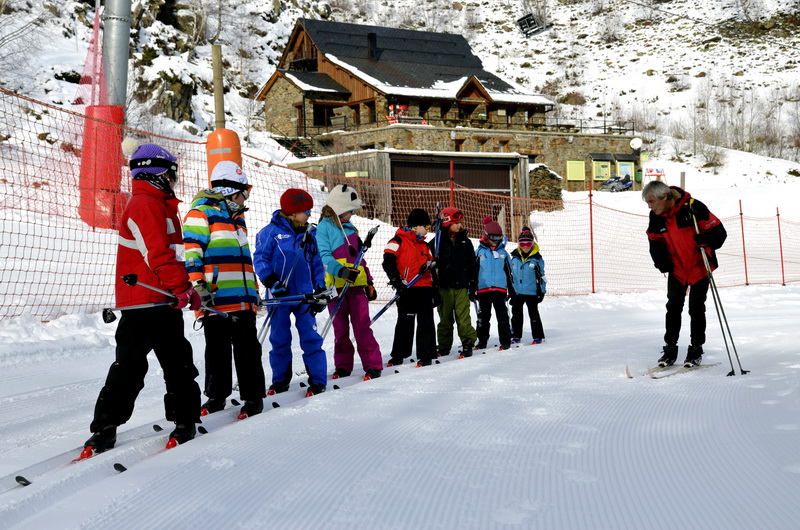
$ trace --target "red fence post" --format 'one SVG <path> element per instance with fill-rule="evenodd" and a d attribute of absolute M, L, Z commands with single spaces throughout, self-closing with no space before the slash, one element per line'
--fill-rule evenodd
<path fill-rule="evenodd" d="M 745 240 L 745 236 L 743 218 L 742 202 L 739 199 L 740 213 L 740 220 L 742 235 L 743 259 L 744 263 L 745 281 L 745 285 L 749 285 L 749 281 L 747 263 L 747 258 Z"/>
<path fill-rule="evenodd" d="M 783 252 L 781 231 L 780 218 L 779 208 L 776 208 L 776 214 L 778 230 L 778 236 L 780 253 L 781 273 L 781 283 L 784 287 L 786 285 L 785 276 L 785 268 Z"/>
<path fill-rule="evenodd" d="M 594 257 L 593 224 L 593 201 L 592 199 L 593 195 L 591 191 L 589 193 L 589 221 L 590 225 L 589 229 L 590 233 L 590 255 L 591 277 L 591 283 L 592 285 L 591 292 L 595 294 L 595 274 Z"/>

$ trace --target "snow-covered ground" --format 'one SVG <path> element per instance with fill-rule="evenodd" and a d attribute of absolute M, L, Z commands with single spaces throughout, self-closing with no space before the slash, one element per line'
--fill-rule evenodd
<path fill-rule="evenodd" d="M 45 324 L 25 316 L 0 321 L 0 528 L 476 528 L 645 528 L 796 529 L 800 486 L 800 360 L 796 328 L 800 307 L 800 284 L 724 288 L 720 293 L 742 366 L 751 373 L 741 376 L 736 356 L 729 360 L 710 296 L 705 363 L 719 365 L 654 381 L 644 374 L 658 357 L 663 333 L 665 289 L 622 295 L 546 297 L 541 309 L 548 341 L 500 352 L 493 338 L 487 351 L 459 361 L 453 354 L 432 367 L 387 369 L 379 379 L 362 383 L 360 373 L 329 384 L 329 392 L 305 400 L 298 375 L 290 391 L 266 402 L 266 413 L 234 424 L 237 406 L 204 419 L 208 433 L 178 448 L 156 454 L 167 438 L 151 426 L 172 427 L 163 420 L 163 381 L 155 358 L 131 421 L 121 427 L 118 448 L 84 462 L 68 465 L 87 437 L 94 403 L 114 354 L 114 324 L 103 324 L 99 314 L 67 315 Z M 786 173 L 793 163 L 733 153 L 741 159 L 720 176 L 665 163 L 670 184 L 678 184 L 677 170 L 687 170 L 687 188 L 720 216 L 736 215 L 741 197 L 747 215 L 771 216 L 778 205 L 786 219 L 800 220 L 795 179 Z M 638 193 L 595 193 L 596 200 L 626 211 L 647 211 Z M 396 312 L 391 309 L 373 326 L 386 361 L 391 347 Z M 203 333 L 194 331 L 187 315 L 186 327 L 203 380 Z M 33 484 L 19 487 L 14 478 L 21 473 Z M 332 373 L 332 337 L 325 341 Z M 116 473 L 114 463 L 126 465 L 129 471 Z M 295 367 L 303 365 L 297 348 Z"/>
<path fill-rule="evenodd" d="M 23 318 L 0 321 L 0 520 L 3 528 L 425 528 L 796 529 L 800 486 L 800 362 L 796 326 L 800 305 L 800 285 L 727 288 L 721 295 L 746 375 L 726 376 L 731 368 L 711 306 L 705 362 L 721 365 L 656 381 L 643 374 L 657 357 L 662 333 L 664 293 L 552 298 L 541 304 L 548 342 L 499 352 L 493 339 L 487 352 L 461 361 L 452 355 L 433 367 L 386 369 L 382 378 L 362 383 L 358 374 L 329 384 L 329 392 L 306 399 L 297 382 L 261 415 L 232 424 L 238 409 L 232 406 L 204 420 L 209 433 L 173 450 L 146 457 L 163 446 L 167 435 L 152 432 L 153 423 L 169 429 L 163 417 L 161 375 L 154 359 L 132 420 L 122 428 L 118 448 L 84 462 L 68 465 L 87 436 L 94 402 L 113 354 L 114 325 L 103 324 L 98 315 L 63 317 L 47 325 Z M 387 360 L 395 318 L 392 310 L 376 324 L 376 333 Z M 202 336 L 186 323 L 197 360 L 202 358 Z M 34 483 L 23 488 L 13 480 L 20 472 Z M 120 475 L 112 466 L 118 461 L 130 469 Z M 624 376 L 628 364 L 634 378 Z"/>

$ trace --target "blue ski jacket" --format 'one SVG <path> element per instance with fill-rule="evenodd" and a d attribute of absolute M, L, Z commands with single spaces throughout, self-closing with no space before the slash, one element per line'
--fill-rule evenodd
<path fill-rule="evenodd" d="M 513 283 L 516 294 L 527 295 L 546 294 L 546 281 L 544 265 L 544 261 L 538 249 L 537 243 L 528 255 L 524 256 L 518 247 L 511 254 L 511 260 L 510 260 Z"/>

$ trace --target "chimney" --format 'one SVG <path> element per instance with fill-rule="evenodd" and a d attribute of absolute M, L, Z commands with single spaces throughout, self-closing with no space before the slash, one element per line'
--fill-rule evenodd
<path fill-rule="evenodd" d="M 367 36 L 368 40 L 367 48 L 367 56 L 368 60 L 373 61 L 377 61 L 377 34 L 373 32 L 369 32 Z"/>

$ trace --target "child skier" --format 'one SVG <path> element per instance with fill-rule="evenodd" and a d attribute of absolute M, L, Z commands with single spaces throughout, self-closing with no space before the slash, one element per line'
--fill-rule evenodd
<path fill-rule="evenodd" d="M 512 300 L 512 343 L 519 343 L 522 335 L 523 321 L 523 307 L 527 306 L 531 326 L 532 344 L 539 344 L 543 342 L 545 337 L 538 308 L 538 304 L 542 302 L 546 292 L 546 279 L 544 271 L 544 261 L 539 251 L 539 247 L 531 230 L 527 227 L 523 227 L 518 237 L 518 248 L 511 253 L 511 269 L 515 294 Z"/>
<path fill-rule="evenodd" d="M 483 349 L 487 347 L 491 324 L 492 306 L 497 314 L 500 350 L 510 349 L 511 337 L 508 312 L 506 302 L 513 294 L 512 280 L 508 254 L 505 249 L 505 240 L 500 225 L 489 216 L 482 220 L 484 224 L 484 233 L 480 241 L 476 254 L 478 262 L 477 275 L 477 298 L 479 307 L 477 333 L 478 343 L 475 349 Z"/>
<path fill-rule="evenodd" d="M 475 250 L 467 232 L 463 227 L 463 212 L 456 207 L 449 207 L 442 210 L 440 217 L 442 232 L 436 258 L 439 287 L 442 303 L 438 308 L 439 322 L 437 329 L 437 354 L 441 356 L 449 355 L 453 342 L 453 324 L 457 325 L 458 336 L 462 343 L 462 357 L 471 357 L 473 347 L 477 338 L 477 334 L 471 322 L 470 307 L 470 292 L 474 292 L 475 286 L 472 282 L 475 275 L 476 263 Z M 429 245 L 433 251 L 436 243 L 434 239 Z"/>
<path fill-rule="evenodd" d="M 349 328 L 351 322 L 363 369 L 366 373 L 365 380 L 380 377 L 382 369 L 381 351 L 371 328 L 368 302 L 376 299 L 377 295 L 369 269 L 363 259 L 359 267 L 354 268 L 354 262 L 362 244 L 357 231 L 350 219 L 354 211 L 362 207 L 362 201 L 353 187 L 344 184 L 335 186 L 330 192 L 327 203 L 322 210 L 316 234 L 320 255 L 326 271 L 325 279 L 328 286 L 334 285 L 340 293 L 346 283 L 350 284 L 343 301 L 333 319 L 334 343 L 334 379 L 349 376 L 353 370 L 355 349 L 351 340 Z M 328 308 L 330 313 L 338 302 L 338 298 L 329 303 Z"/>
<path fill-rule="evenodd" d="M 205 340 L 205 394 L 209 399 L 202 405 L 203 415 L 224 409 L 232 388 L 231 354 L 235 363 L 241 399 L 245 402 L 240 414 L 245 417 L 262 413 L 265 390 L 265 377 L 262 362 L 262 348 L 257 336 L 256 315 L 259 308 L 258 289 L 250 251 L 244 214 L 248 209 L 243 205 L 249 197 L 251 187 L 246 176 L 238 164 L 231 161 L 222 161 L 215 166 L 211 175 L 211 189 L 203 189 L 196 194 L 191 207 L 184 220 L 183 233 L 187 269 L 190 279 L 203 300 L 209 306 L 229 314 L 228 319 L 210 312 L 203 315 L 203 328 Z"/>
<path fill-rule="evenodd" d="M 122 215 L 118 237 L 115 290 L 117 306 L 124 309 L 115 335 L 116 345 L 115 361 L 110 366 L 105 383 L 98 396 L 90 429 L 93 434 L 85 443 L 81 459 L 114 448 L 116 441 L 116 428 L 130 420 L 139 391 L 143 388 L 148 367 L 147 355 L 153 350 L 162 368 L 166 389 L 164 400 L 166 419 L 176 423 L 175 429 L 170 435 L 170 442 L 183 443 L 195 438 L 195 426 L 200 420 L 200 389 L 195 379 L 199 374 L 193 362 L 192 347 L 184 335 L 184 323 L 181 308 L 200 309 L 201 298 L 191 284 L 186 268 L 174 250 L 182 245 L 177 199 L 174 192 L 177 182 L 178 158 L 157 144 L 140 144 L 134 139 L 125 139 L 122 150 L 130 157 L 132 196 Z M 122 278 L 126 274 L 134 274 L 146 284 L 171 292 L 172 298 L 145 288 L 127 285 Z M 154 307 L 136 307 L 150 304 Z"/>
<path fill-rule="evenodd" d="M 306 191 L 298 189 L 289 189 L 280 198 L 281 208 L 273 213 L 271 222 L 257 234 L 254 260 L 255 272 L 273 299 L 289 295 L 320 293 L 325 290 L 324 270 L 312 229 L 307 223 L 314 200 Z M 277 305 L 270 308 L 272 315 L 269 339 L 272 346 L 269 356 L 272 373 L 272 383 L 269 388 L 268 396 L 287 391 L 292 377 L 292 340 L 290 315 L 294 315 L 309 383 L 308 396 L 325 392 L 327 382 L 327 362 L 322 339 L 316 328 L 315 310 L 299 303 Z"/>
<path fill-rule="evenodd" d="M 387 244 L 384 251 L 383 268 L 389 278 L 389 282 L 400 296 L 397 302 L 398 317 L 395 329 L 393 345 L 388 366 L 400 365 L 406 357 L 410 357 L 415 336 L 414 329 L 416 316 L 416 342 L 418 362 L 417 366 L 430 366 L 436 356 L 435 331 L 433 309 L 441 302 L 432 269 L 427 269 L 410 289 L 406 286 L 424 267 L 433 265 L 433 257 L 425 241 L 431 222 L 428 213 L 421 209 L 413 209 L 408 216 L 406 226 L 399 228 L 394 236 Z"/>

